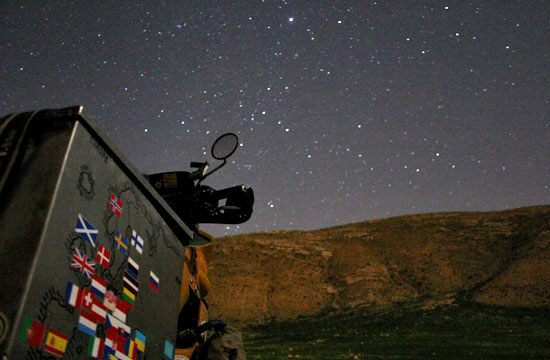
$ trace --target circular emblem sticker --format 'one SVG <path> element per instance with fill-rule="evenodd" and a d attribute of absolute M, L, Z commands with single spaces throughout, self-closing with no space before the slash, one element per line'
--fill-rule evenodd
<path fill-rule="evenodd" d="M 88 200 L 92 200 L 95 194 L 95 182 L 92 175 L 91 171 L 87 165 L 82 165 L 80 169 L 80 173 L 78 181 L 77 187 L 80 193 L 80 195 Z"/>

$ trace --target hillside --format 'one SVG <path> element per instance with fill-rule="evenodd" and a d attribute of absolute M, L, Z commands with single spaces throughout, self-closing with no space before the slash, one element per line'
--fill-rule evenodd
<path fill-rule="evenodd" d="M 550 206 L 540 206 L 497 212 L 475 213 L 454 212 L 405 216 L 352 224 L 313 231 L 275 231 L 254 233 L 218 239 L 210 264 L 209 276 L 213 289 L 208 296 L 212 317 L 248 324 L 294 319 L 298 317 L 368 306 L 385 306 L 410 301 L 421 302 L 428 306 L 438 303 L 449 303 L 458 298 L 482 303 L 509 306 L 548 307 L 550 303 Z"/>

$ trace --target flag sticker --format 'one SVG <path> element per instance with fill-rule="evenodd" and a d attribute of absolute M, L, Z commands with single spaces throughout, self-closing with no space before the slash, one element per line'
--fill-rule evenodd
<path fill-rule="evenodd" d="M 128 346 L 130 343 L 130 336 L 131 328 L 108 313 L 105 329 L 105 339 L 104 358 L 108 355 L 115 355 L 115 359 L 129 359 L 127 356 Z"/>
<path fill-rule="evenodd" d="M 133 259 L 129 257 L 128 260 L 128 266 L 126 272 L 130 275 L 137 281 L 138 279 L 139 266 Z"/>
<path fill-rule="evenodd" d="M 119 330 L 121 329 L 128 333 L 132 332 L 131 331 L 131 328 L 123 322 L 112 315 L 111 314 L 107 314 L 107 316 L 105 324 L 105 330 L 109 330 L 111 327 L 118 331 Z"/>
<path fill-rule="evenodd" d="M 82 296 L 81 309 L 87 309 L 91 311 L 95 300 L 95 298 L 92 292 L 87 288 L 86 288 L 82 290 Z"/>
<path fill-rule="evenodd" d="M 38 322 L 34 321 L 29 318 L 24 318 L 23 324 L 21 332 L 19 337 L 21 341 L 25 342 L 34 347 L 40 349 L 45 335 L 46 327 Z"/>
<path fill-rule="evenodd" d="M 142 254 L 143 250 L 144 243 L 143 239 L 139 236 L 135 230 L 133 230 L 132 235 L 131 241 L 131 245 L 136 249 L 139 254 Z"/>
<path fill-rule="evenodd" d="M 120 232 L 116 231 L 114 240 L 115 242 L 115 247 L 120 250 L 123 254 L 127 254 L 128 250 L 128 241 Z"/>
<path fill-rule="evenodd" d="M 85 275 L 86 277 L 91 278 L 93 277 L 95 266 L 95 262 L 88 259 L 86 255 L 82 254 L 78 248 L 75 248 L 73 256 L 71 260 L 71 267 L 77 270 Z"/>
<path fill-rule="evenodd" d="M 83 291 L 83 298 L 82 302 L 81 309 L 85 309 L 88 310 L 95 320 L 96 323 L 98 321 L 104 323 L 106 320 L 107 312 L 108 308 L 103 304 L 101 300 L 96 299 L 93 293 L 89 289 L 85 288 Z"/>
<path fill-rule="evenodd" d="M 65 301 L 72 306 L 78 308 L 80 308 L 82 300 L 82 290 L 76 285 L 70 282 L 67 283 L 67 284 L 65 296 Z"/>
<path fill-rule="evenodd" d="M 116 309 L 116 305 L 118 300 L 116 296 L 112 291 L 108 290 L 107 290 L 105 294 L 104 301 L 104 303 L 103 303 L 106 308 L 112 311 L 113 311 Z"/>
<path fill-rule="evenodd" d="M 92 314 L 97 322 L 105 323 L 107 314 L 107 308 L 99 301 L 95 299 L 94 300 L 94 301 L 91 308 Z"/>
<path fill-rule="evenodd" d="M 65 335 L 53 329 L 50 329 L 47 335 L 46 340 L 45 346 L 44 350 L 60 357 L 63 357 L 65 353 L 68 341 L 68 337 Z"/>
<path fill-rule="evenodd" d="M 126 322 L 126 312 L 128 311 L 128 307 L 126 306 L 124 301 L 119 301 L 117 300 L 114 311 L 113 309 L 112 311 L 112 315 L 116 317 L 116 318 L 124 323 Z"/>
<path fill-rule="evenodd" d="M 98 263 L 104 267 L 108 269 L 110 261 L 111 255 L 111 254 L 104 246 L 100 245 L 99 244 L 96 259 L 97 263 Z"/>
<path fill-rule="evenodd" d="M 109 206 L 112 211 L 119 217 L 121 216 L 122 208 L 122 202 L 114 195 L 116 194 L 112 194 Z"/>
<path fill-rule="evenodd" d="M 123 300 L 127 303 L 129 308 L 133 308 L 135 301 L 136 296 L 139 289 L 139 283 L 137 279 L 138 276 L 139 266 L 130 256 L 128 259 L 128 265 L 123 277 L 123 291 L 122 296 Z"/>
<path fill-rule="evenodd" d="M 134 340 L 130 340 L 130 342 L 128 352 L 128 357 L 131 359 L 136 359 L 137 357 L 137 351 L 136 344 Z"/>
<path fill-rule="evenodd" d="M 165 340 L 164 355 L 170 359 L 174 358 L 173 357 L 174 347 L 169 341 Z"/>
<path fill-rule="evenodd" d="M 101 339 L 94 336 L 92 338 L 91 336 L 88 345 L 88 355 L 89 355 L 94 358 L 99 359 L 103 358 L 103 352 L 105 341 Z"/>
<path fill-rule="evenodd" d="M 80 214 L 78 214 L 78 218 L 76 224 L 75 231 L 83 238 L 92 244 L 93 247 L 95 247 L 97 242 L 98 230 L 94 227 Z"/>
<path fill-rule="evenodd" d="M 122 296 L 124 300 L 126 300 L 133 308 L 135 301 L 135 295 L 128 290 L 127 288 L 123 288 L 123 292 Z"/>
<path fill-rule="evenodd" d="M 94 274 L 91 283 L 91 291 L 93 292 L 102 298 L 104 298 L 106 292 L 107 282 L 101 278 L 96 274 Z"/>
<path fill-rule="evenodd" d="M 123 286 L 129 290 L 134 294 L 137 295 L 137 293 L 139 289 L 139 283 L 133 278 L 128 274 L 125 272 L 123 279 Z"/>
<path fill-rule="evenodd" d="M 97 326 L 96 318 L 92 314 L 88 314 L 88 313 L 84 311 L 80 313 L 80 314 L 78 326 L 78 329 L 87 334 L 93 337 L 95 336 L 95 334 Z"/>
<path fill-rule="evenodd" d="M 159 278 L 152 272 L 154 271 L 150 271 L 149 284 L 153 289 L 156 292 L 158 292 L 159 282 Z"/>
<path fill-rule="evenodd" d="M 116 340 L 108 336 L 110 335 L 106 335 L 104 347 L 104 359 L 111 360 L 117 360 L 117 359 L 114 355 L 117 347 L 117 343 Z"/>
<path fill-rule="evenodd" d="M 146 339 L 145 335 L 138 330 L 136 330 L 135 337 L 135 342 L 138 350 L 142 352 L 146 351 L 145 350 Z"/>

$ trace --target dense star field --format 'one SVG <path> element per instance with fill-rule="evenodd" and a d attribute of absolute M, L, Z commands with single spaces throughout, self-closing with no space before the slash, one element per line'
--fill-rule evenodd
<path fill-rule="evenodd" d="M 5 1 L 0 6 L 0 114 L 81 104 L 90 118 L 115 142 L 120 150 L 144 173 L 187 169 L 190 161 L 212 160 L 208 148 L 218 135 L 230 131 L 238 134 L 241 146 L 225 167 L 204 183 L 220 188 L 243 183 L 253 187 L 256 195 L 255 212 L 249 223 L 238 226 L 212 225 L 204 228 L 216 235 L 275 229 L 311 229 L 402 214 L 457 210 L 482 211 L 550 203 L 550 68 L 549 63 L 550 1 L 481 2 L 419 1 L 180 1 L 161 2 Z"/>

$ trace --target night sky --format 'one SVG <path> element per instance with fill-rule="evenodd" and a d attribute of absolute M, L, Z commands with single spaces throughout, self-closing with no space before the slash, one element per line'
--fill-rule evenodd
<path fill-rule="evenodd" d="M 83 105 L 87 115 L 102 129 L 139 170 L 145 173 L 189 169 L 189 161 L 213 160 L 208 149 L 217 136 L 229 131 L 239 135 L 240 147 L 223 169 L 204 182 L 218 189 L 243 183 L 253 187 L 256 195 L 255 212 L 249 222 L 240 226 L 210 225 L 203 228 L 216 235 L 276 229 L 312 229 L 398 215 L 442 211 L 487 211 L 550 203 L 550 1 L 227 1 L 179 1 L 162 2 L 104 1 L 2 1 L 0 8 L 0 115 L 36 109 Z"/>

